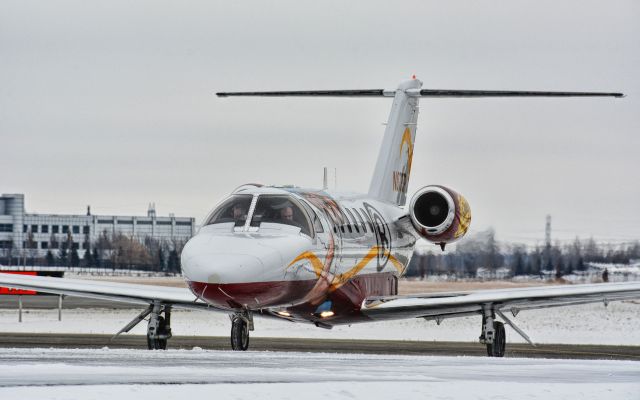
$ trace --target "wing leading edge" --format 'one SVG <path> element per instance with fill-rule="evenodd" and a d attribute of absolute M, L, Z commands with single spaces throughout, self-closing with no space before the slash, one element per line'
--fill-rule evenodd
<path fill-rule="evenodd" d="M 435 293 L 420 295 L 402 296 L 372 297 L 365 300 L 361 308 L 362 313 L 373 319 L 378 320 L 413 318 L 440 319 L 481 314 L 485 308 L 489 308 L 500 311 L 511 311 L 514 315 L 521 310 L 572 305 L 599 302 L 605 302 L 640 298 L 640 282 L 548 286 L 512 289 L 486 290 L 465 292 Z"/>
<path fill-rule="evenodd" d="M 193 308 L 197 309 L 210 308 L 207 304 L 199 299 L 187 288 L 182 288 L 110 282 L 48 277 L 41 277 L 0 273 L 0 286 L 18 289 L 25 289 L 48 293 L 98 299 L 146 305 L 158 302 L 181 308 Z"/>

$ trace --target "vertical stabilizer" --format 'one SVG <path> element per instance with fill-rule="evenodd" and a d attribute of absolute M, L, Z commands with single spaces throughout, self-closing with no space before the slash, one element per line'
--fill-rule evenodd
<path fill-rule="evenodd" d="M 369 196 L 401 206 L 405 204 L 412 162 L 413 148 L 416 132 L 418 113 L 419 109 L 418 104 L 422 82 L 416 78 L 408 81 L 401 83 L 395 92 L 394 100 L 386 127 L 369 190 Z"/>

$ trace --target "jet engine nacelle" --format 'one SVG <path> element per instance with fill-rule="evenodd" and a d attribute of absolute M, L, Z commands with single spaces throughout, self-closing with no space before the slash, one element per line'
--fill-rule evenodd
<path fill-rule="evenodd" d="M 471 219 L 471 212 L 468 203 L 464 197 L 453 190 L 442 186 L 432 185 L 421 188 L 411 199 L 409 210 L 412 225 L 423 238 L 431 242 L 438 244 L 444 249 L 445 244 L 454 242 L 464 236 L 469 227 Z"/>

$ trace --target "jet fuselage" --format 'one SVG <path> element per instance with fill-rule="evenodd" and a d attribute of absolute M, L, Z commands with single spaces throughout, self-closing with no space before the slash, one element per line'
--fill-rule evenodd
<path fill-rule="evenodd" d="M 408 214 L 400 207 L 368 198 L 364 195 L 332 195 L 325 191 L 247 185 L 235 191 L 229 199 L 237 198 L 236 203 L 248 204 L 247 214 L 239 216 L 239 221 L 232 221 L 233 200 L 226 200 L 210 214 L 201 230 L 187 243 L 182 253 L 183 273 L 193 293 L 213 306 L 233 311 L 247 310 L 294 320 L 304 320 L 313 322 L 320 326 L 356 322 L 364 318 L 359 311 L 364 298 L 397 294 L 397 281 L 404 273 L 412 255 L 414 243 L 419 236 L 408 224 L 399 222 Z M 280 215 L 289 211 L 289 205 L 296 219 L 287 221 L 280 219 Z M 260 206 L 266 202 L 270 211 Z M 225 206 L 230 210 L 225 218 Z"/>

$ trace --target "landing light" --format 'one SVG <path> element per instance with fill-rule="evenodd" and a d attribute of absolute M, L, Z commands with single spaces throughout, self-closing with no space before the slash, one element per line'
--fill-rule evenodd
<path fill-rule="evenodd" d="M 333 311 L 329 310 L 325 311 L 323 311 L 318 315 L 322 318 L 327 318 L 335 315 L 335 313 Z"/>
<path fill-rule="evenodd" d="M 291 317 L 291 314 L 289 312 L 285 311 L 277 311 L 276 314 L 277 314 L 284 317 Z"/>

